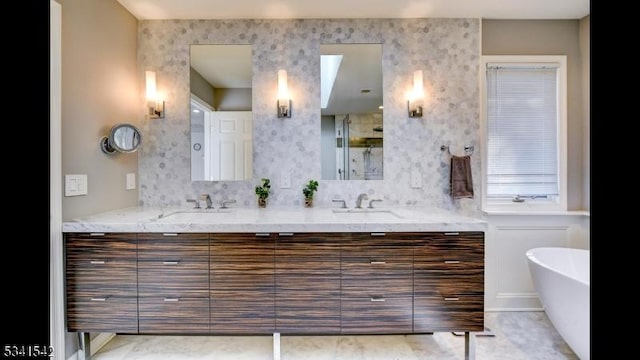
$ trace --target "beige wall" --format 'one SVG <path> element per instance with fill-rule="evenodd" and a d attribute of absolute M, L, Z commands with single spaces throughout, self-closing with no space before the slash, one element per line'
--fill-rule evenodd
<path fill-rule="evenodd" d="M 567 77 L 568 85 L 568 210 L 580 210 L 588 208 L 588 196 L 586 200 L 584 194 L 588 194 L 588 182 L 589 176 L 588 169 L 584 169 L 584 157 L 585 141 L 588 137 L 588 118 L 583 117 L 583 82 L 584 72 L 581 59 L 583 55 L 580 48 L 580 20 L 482 20 L 482 55 L 566 55 L 568 67 Z"/>
<path fill-rule="evenodd" d="M 201 74 L 191 67 L 190 68 L 190 89 L 191 93 L 195 94 L 198 98 L 204 101 L 212 107 L 214 107 L 214 89 Z"/>
<path fill-rule="evenodd" d="M 143 84 L 137 70 L 137 19 L 115 0 L 58 0 L 62 7 L 62 174 L 88 174 L 88 196 L 63 197 L 63 220 L 68 220 L 76 217 L 123 207 L 136 206 L 138 198 L 138 190 L 125 190 L 126 173 L 137 173 L 138 162 L 137 153 L 108 155 L 101 153 L 98 140 L 116 123 L 125 122 L 137 125 L 144 116 L 141 97 Z"/>
<path fill-rule="evenodd" d="M 590 210 L 590 16 L 587 16 L 580 20 L 580 48 L 582 64 L 582 77 L 583 91 L 582 95 L 583 101 L 582 113 L 583 127 L 583 204 L 584 209 Z"/>

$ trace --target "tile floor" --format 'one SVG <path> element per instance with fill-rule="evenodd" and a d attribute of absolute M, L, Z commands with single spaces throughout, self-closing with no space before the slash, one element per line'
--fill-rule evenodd
<path fill-rule="evenodd" d="M 419 360 L 434 359 L 443 360 L 464 359 L 464 336 L 456 336 L 451 333 L 436 333 L 432 335 L 313 336 L 281 336 L 281 360 Z M 199 360 L 203 359 L 222 360 L 269 360 L 273 358 L 272 336 L 170 336 L 118 335 L 93 356 L 93 360 Z M 493 331 L 494 337 L 476 337 L 476 360 L 547 360 L 578 359 L 552 326 L 544 312 L 488 312 L 486 316 L 485 325 Z"/>

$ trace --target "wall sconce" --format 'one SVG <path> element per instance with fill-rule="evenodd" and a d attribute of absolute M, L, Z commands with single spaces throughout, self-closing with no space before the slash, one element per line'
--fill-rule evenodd
<path fill-rule="evenodd" d="M 287 74 L 285 70 L 278 70 L 278 88 L 277 111 L 277 118 L 291 117 L 291 101 L 289 96 L 287 80 Z"/>
<path fill-rule="evenodd" d="M 156 76 L 155 72 L 151 71 L 145 71 L 146 85 L 146 97 L 148 110 L 148 114 L 149 118 L 164 118 L 164 100 L 159 99 L 157 92 L 156 85 Z"/>
<path fill-rule="evenodd" d="M 424 97 L 423 74 L 421 70 L 414 71 L 413 80 L 413 88 L 408 101 L 408 114 L 410 118 L 423 117 Z"/>

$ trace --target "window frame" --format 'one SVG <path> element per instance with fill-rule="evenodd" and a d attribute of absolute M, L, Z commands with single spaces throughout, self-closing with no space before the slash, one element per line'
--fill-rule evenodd
<path fill-rule="evenodd" d="M 488 149 L 487 89 L 487 64 L 491 63 L 518 64 L 547 64 L 551 63 L 558 64 L 558 76 L 557 91 L 558 97 L 557 110 L 558 116 L 557 120 L 558 160 L 558 186 L 559 194 L 555 200 L 527 199 L 522 203 L 512 202 L 510 198 L 498 199 L 489 199 L 487 195 L 487 177 L 488 151 L 483 151 L 481 166 L 482 176 L 482 210 L 487 213 L 512 213 L 559 211 L 567 211 L 567 153 L 568 149 L 567 126 L 568 122 L 567 111 L 567 101 L 568 97 L 567 86 L 567 55 L 487 55 L 481 57 L 479 80 L 480 84 L 480 130 L 482 149 Z"/>

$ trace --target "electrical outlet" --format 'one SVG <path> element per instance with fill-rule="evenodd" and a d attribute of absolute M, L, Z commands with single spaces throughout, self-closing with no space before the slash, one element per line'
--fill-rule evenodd
<path fill-rule="evenodd" d="M 291 188 L 291 176 L 289 172 L 283 172 L 280 177 L 280 188 Z"/>
<path fill-rule="evenodd" d="M 411 171 L 410 180 L 411 184 L 411 188 L 421 188 L 422 186 L 422 172 L 418 169 L 412 169 Z"/>
<path fill-rule="evenodd" d="M 126 176 L 126 190 L 131 190 L 136 188 L 136 174 L 134 173 L 127 173 Z"/>

